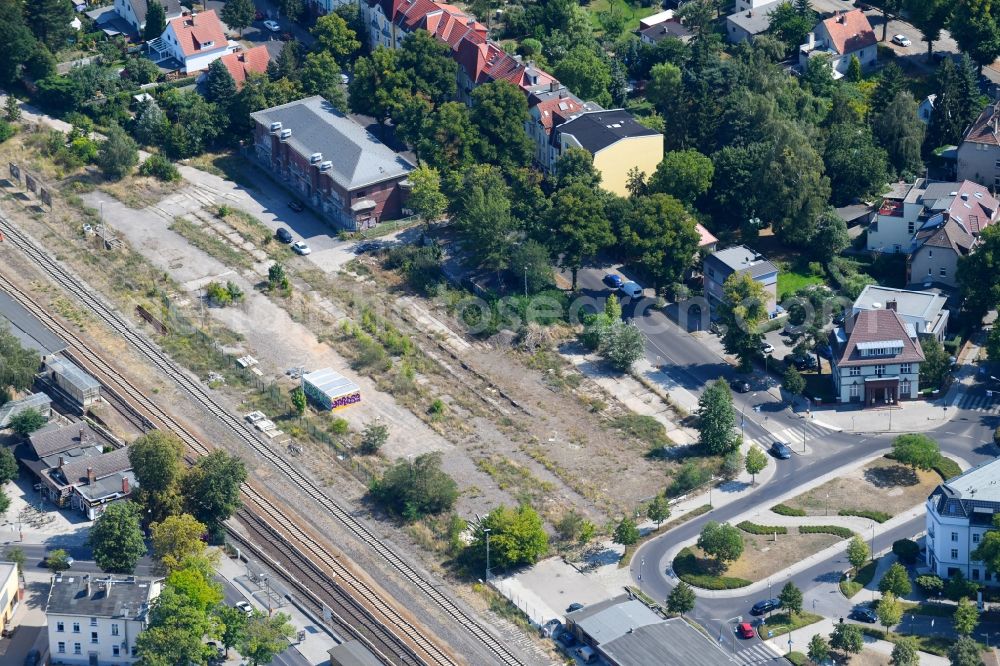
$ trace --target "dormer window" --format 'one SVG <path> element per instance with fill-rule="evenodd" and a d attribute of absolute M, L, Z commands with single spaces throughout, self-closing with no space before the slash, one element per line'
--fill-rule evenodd
<path fill-rule="evenodd" d="M 199 49 L 205 49 L 210 48 L 214 46 L 214 41 L 208 41 L 199 45 Z"/>

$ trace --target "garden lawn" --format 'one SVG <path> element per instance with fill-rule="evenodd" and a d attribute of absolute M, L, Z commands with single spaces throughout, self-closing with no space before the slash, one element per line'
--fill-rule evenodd
<path fill-rule="evenodd" d="M 824 277 L 788 270 L 790 271 L 779 271 L 777 279 L 777 300 L 780 302 L 800 289 L 809 285 L 820 284 L 824 283 Z"/>
<path fill-rule="evenodd" d="M 604 28 L 600 20 L 601 14 L 612 9 L 616 12 L 622 13 L 626 18 L 623 32 L 628 33 L 635 32 L 638 28 L 641 19 L 662 11 L 661 7 L 655 3 L 649 7 L 641 7 L 619 0 L 594 0 L 585 8 L 590 16 L 591 22 L 597 32 L 603 33 Z"/>
<path fill-rule="evenodd" d="M 849 580 L 843 575 L 840 582 L 840 589 L 843 595 L 849 599 L 859 592 L 872 581 L 876 572 L 878 559 L 867 563 L 861 567 L 856 576 L 852 576 Z"/>
<path fill-rule="evenodd" d="M 803 612 L 792 615 L 786 612 L 773 614 L 767 618 L 766 623 L 759 626 L 758 633 L 761 639 L 766 640 L 770 637 L 776 637 L 820 621 L 824 618 L 819 615 L 803 611 Z"/>
<path fill-rule="evenodd" d="M 922 503 L 940 482 L 940 477 L 936 472 L 912 471 L 909 467 L 885 458 L 879 458 L 860 468 L 848 472 L 811 490 L 785 502 L 787 506 L 804 510 L 812 516 L 835 515 L 842 509 L 883 512 L 893 516 Z"/>

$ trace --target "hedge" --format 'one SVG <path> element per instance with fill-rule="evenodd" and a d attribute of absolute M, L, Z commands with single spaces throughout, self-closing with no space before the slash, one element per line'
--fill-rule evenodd
<path fill-rule="evenodd" d="M 771 507 L 771 511 L 779 515 L 788 516 L 802 517 L 807 515 L 805 510 L 794 508 L 784 504 L 779 504 Z"/>
<path fill-rule="evenodd" d="M 946 481 L 962 474 L 961 467 L 952 459 L 942 456 L 938 462 L 933 468 L 941 477 L 942 479 Z"/>
<path fill-rule="evenodd" d="M 856 534 L 850 529 L 843 527 L 831 525 L 817 525 L 813 526 L 798 526 L 799 534 L 830 534 L 844 539 L 853 537 Z"/>
<path fill-rule="evenodd" d="M 788 530 L 786 526 L 771 526 L 755 524 L 748 521 L 744 521 L 736 525 L 736 527 L 750 534 L 759 535 L 787 534 Z"/>
<path fill-rule="evenodd" d="M 710 590 L 716 590 L 737 589 L 751 585 L 752 581 L 733 577 L 718 576 L 704 573 L 699 565 L 697 557 L 690 548 L 684 548 L 678 553 L 672 564 L 674 571 L 680 579 L 693 586 Z"/>
<path fill-rule="evenodd" d="M 870 519 L 879 523 L 883 523 L 889 520 L 892 516 L 886 512 L 860 509 L 842 509 L 837 513 L 841 516 L 852 516 Z"/>

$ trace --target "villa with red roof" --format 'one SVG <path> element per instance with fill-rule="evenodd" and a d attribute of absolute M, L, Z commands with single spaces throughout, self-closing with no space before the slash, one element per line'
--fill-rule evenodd
<path fill-rule="evenodd" d="M 179 62 L 184 73 L 188 74 L 204 70 L 214 61 L 233 52 L 234 46 L 229 43 L 224 33 L 222 24 L 214 10 L 183 15 L 170 21 L 163 33 L 158 39 L 150 43 L 151 48 L 160 55 L 160 60 L 170 56 Z"/>
<path fill-rule="evenodd" d="M 266 73 L 270 58 L 270 54 L 266 45 L 260 45 L 250 49 L 231 53 L 222 57 L 221 60 L 236 83 L 237 90 L 242 88 L 249 73 L 262 74 Z"/>
<path fill-rule="evenodd" d="M 857 57 L 862 67 L 867 69 L 877 65 L 877 38 L 865 14 L 861 10 L 855 9 L 847 12 L 840 12 L 818 24 L 809 34 L 807 43 L 800 46 L 799 53 L 799 65 L 804 71 L 810 58 L 825 56 L 829 58 L 834 77 L 838 79 L 847 73 L 852 57 Z"/>
<path fill-rule="evenodd" d="M 890 301 L 883 307 L 861 310 L 851 315 L 844 328 L 836 327 L 831 335 L 832 357 L 832 378 L 839 403 L 860 403 L 866 407 L 891 405 L 900 401 L 918 397 L 920 365 L 925 359 L 920 343 L 915 333 L 911 332 L 897 311 L 895 301 Z"/>

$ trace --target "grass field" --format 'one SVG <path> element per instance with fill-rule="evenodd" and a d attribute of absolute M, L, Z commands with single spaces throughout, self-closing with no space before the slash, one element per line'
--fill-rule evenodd
<path fill-rule="evenodd" d="M 802 288 L 811 285 L 824 283 L 824 278 L 819 276 L 791 271 L 779 271 L 777 279 L 777 301 L 782 301 L 785 297 L 793 294 Z"/>
<path fill-rule="evenodd" d="M 663 10 L 656 4 L 650 7 L 637 7 L 621 0 L 594 0 L 586 7 L 592 24 L 596 32 L 603 33 L 604 27 L 600 20 L 601 14 L 610 11 L 621 13 L 625 16 L 624 32 L 633 32 L 639 28 L 639 20 Z"/>
<path fill-rule="evenodd" d="M 776 613 L 767 618 L 766 624 L 762 625 L 758 627 L 758 633 L 762 639 L 766 640 L 770 637 L 776 637 L 820 621 L 824 618 L 819 615 L 803 611 L 803 612 L 793 615 L 788 613 Z"/>

